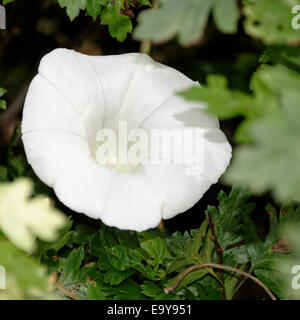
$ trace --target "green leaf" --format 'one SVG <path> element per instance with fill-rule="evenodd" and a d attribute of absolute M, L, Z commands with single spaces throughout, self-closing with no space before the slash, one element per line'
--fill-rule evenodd
<path fill-rule="evenodd" d="M 115 269 L 111 269 L 105 274 L 104 278 L 104 282 L 109 284 L 113 286 L 119 285 L 122 282 L 133 275 L 135 272 L 135 270 L 129 269 L 122 271 L 117 270 Z"/>
<path fill-rule="evenodd" d="M 55 296 L 51 294 L 52 289 L 50 285 L 49 279 L 46 274 L 46 270 L 42 267 L 31 257 L 24 255 L 24 253 L 7 240 L 0 240 L 0 264 L 6 269 L 6 284 L 7 290 L 0 290 L 0 299 L 7 300 L 5 299 L 14 300 L 39 299 L 55 299 Z"/>
<path fill-rule="evenodd" d="M 88 300 L 106 300 L 106 297 L 101 288 L 97 287 L 95 287 L 92 285 L 88 285 L 86 292 Z"/>
<path fill-rule="evenodd" d="M 250 36 L 260 39 L 267 44 L 282 44 L 284 43 L 292 45 L 296 45 L 300 43 L 300 36 L 299 31 L 292 28 L 292 22 L 293 16 L 291 12 L 293 6 L 300 3 L 296 0 L 256 0 L 252 1 L 248 1 L 245 5 L 243 10 L 246 17 L 244 24 L 245 30 Z"/>
<path fill-rule="evenodd" d="M 101 240 L 99 233 L 97 233 L 93 235 L 90 242 L 90 248 L 89 252 L 91 256 L 97 257 L 99 258 L 98 262 L 99 268 L 101 271 L 108 271 L 112 267 L 107 257 L 106 251 Z"/>
<path fill-rule="evenodd" d="M 198 259 L 197 259 L 194 257 L 189 257 L 181 259 L 179 259 L 176 257 L 175 261 L 169 266 L 167 270 L 167 274 L 170 274 L 174 272 L 174 271 L 178 271 L 178 272 L 182 271 L 182 269 L 191 265 L 193 265 L 199 263 Z"/>
<path fill-rule="evenodd" d="M 59 281 L 65 285 L 66 286 L 70 284 L 73 284 L 74 281 L 79 280 L 79 272 L 84 256 L 85 253 L 83 247 L 79 247 L 79 248 L 73 250 L 68 256 L 64 264 L 62 272 L 60 276 Z"/>
<path fill-rule="evenodd" d="M 6 110 L 6 101 L 2 99 L 0 99 L 0 110 Z M 0 97 L 2 97 L 7 91 L 6 89 L 2 88 L 0 88 Z"/>
<path fill-rule="evenodd" d="M 166 41 L 172 38 L 178 33 L 179 42 L 184 45 L 197 43 L 203 35 L 208 18 L 209 13 L 213 5 L 213 1 L 209 0 L 188 0 L 182 1 L 164 0 L 160 0 L 161 6 L 160 8 L 154 8 L 145 10 L 140 13 L 138 17 L 138 25 L 134 32 L 134 37 L 139 40 L 150 39 L 155 42 L 161 42 Z"/>
<path fill-rule="evenodd" d="M 127 34 L 132 32 L 132 23 L 129 17 L 121 14 L 120 11 L 122 7 L 122 1 L 120 0 L 116 0 L 113 5 L 108 5 L 101 13 L 101 24 L 106 25 L 108 25 L 109 31 L 111 36 L 116 38 L 117 40 L 122 42 L 126 39 L 127 35 Z"/>
<path fill-rule="evenodd" d="M 300 201 L 300 173 L 299 166 L 300 156 L 298 147 L 300 138 L 300 132 L 298 122 L 300 117 L 299 98 L 300 75 L 294 71 L 288 69 L 282 66 L 275 66 L 265 70 L 262 74 L 265 80 L 280 97 L 281 107 L 278 111 L 267 115 L 260 120 L 256 121 L 251 127 L 251 133 L 255 144 L 237 148 L 234 155 L 232 164 L 225 177 L 228 183 L 244 183 L 253 193 L 260 194 L 271 190 L 275 198 L 281 202 L 290 199 Z M 292 172 L 292 174 L 287 174 L 287 172 Z"/>
<path fill-rule="evenodd" d="M 100 17 L 101 7 L 106 6 L 109 2 L 109 0 L 87 0 L 87 11 L 88 15 L 92 16 L 92 17 L 95 21 L 99 15 Z"/>
<path fill-rule="evenodd" d="M 68 243 L 71 237 L 72 233 L 71 229 L 72 225 L 72 221 L 70 217 L 68 217 L 65 226 L 61 229 L 60 229 L 58 233 L 57 240 L 56 240 L 52 242 L 48 242 L 38 241 L 37 246 L 36 254 L 41 258 L 41 255 L 45 254 L 47 250 L 52 250 L 56 253 Z"/>
<path fill-rule="evenodd" d="M 238 8 L 235 0 L 224 1 L 222 0 L 187 0 L 183 1 L 163 0 L 159 0 L 162 7 L 145 10 L 140 13 L 138 17 L 138 25 L 134 32 L 134 37 L 139 40 L 149 39 L 155 42 L 162 42 L 170 39 L 177 35 L 179 42 L 183 45 L 189 45 L 197 43 L 202 37 L 209 17 L 210 11 L 213 10 L 216 24 L 221 31 L 227 33 L 232 33 L 236 31 L 239 14 Z"/>
<path fill-rule="evenodd" d="M 3 5 L 5 5 L 14 1 L 15 0 L 3 0 Z"/>
<path fill-rule="evenodd" d="M 216 0 L 215 3 L 213 11 L 214 20 L 219 30 L 223 32 L 224 33 L 235 33 L 237 30 L 237 23 L 240 15 L 238 6 L 236 0 L 226 0 L 228 1 L 220 0 Z"/>
<path fill-rule="evenodd" d="M 228 196 L 225 192 L 221 191 L 218 196 L 219 205 L 218 208 L 210 206 L 208 206 L 206 213 L 207 215 L 211 216 L 215 229 L 217 237 L 219 243 L 222 248 L 226 248 L 239 242 L 244 239 L 244 234 L 242 224 L 242 218 L 244 215 L 249 216 L 252 211 L 254 210 L 255 204 L 248 202 L 250 194 L 246 189 L 235 187 Z"/>
<path fill-rule="evenodd" d="M 6 110 L 6 101 L 2 99 L 0 99 L 0 110 Z"/>
<path fill-rule="evenodd" d="M 164 264 L 164 260 L 172 258 L 168 250 L 166 242 L 161 238 L 149 232 L 144 232 L 139 234 L 139 236 L 141 248 L 145 250 L 149 255 L 151 259 L 150 263 L 156 266 L 160 264 Z"/>
<path fill-rule="evenodd" d="M 0 182 L 4 182 L 8 181 L 8 171 L 7 167 L 0 165 Z"/>
<path fill-rule="evenodd" d="M 87 225 L 81 224 L 77 224 L 75 227 L 75 228 L 72 233 L 70 242 L 73 244 L 77 244 L 80 245 L 88 243 L 91 239 L 91 236 L 94 234 L 95 230 L 89 226 Z"/>
<path fill-rule="evenodd" d="M 191 240 L 192 239 L 189 233 L 186 230 L 183 235 L 179 232 L 175 232 L 172 236 L 172 237 L 167 240 L 168 247 L 170 251 L 170 252 L 179 257 L 185 257 L 185 255 L 184 250 L 186 246 Z"/>
<path fill-rule="evenodd" d="M 198 295 L 198 299 L 201 300 L 221 300 L 221 290 L 220 283 L 212 276 L 208 274 L 195 284 L 196 288 L 197 286 Z"/>
<path fill-rule="evenodd" d="M 58 2 L 62 8 L 66 8 L 67 15 L 68 15 L 71 21 L 72 21 L 79 15 L 80 11 L 85 9 L 87 5 L 87 0 L 58 0 Z"/>
<path fill-rule="evenodd" d="M 256 270 L 255 268 L 255 276 L 261 281 L 273 292 L 281 299 L 285 299 L 285 292 L 284 288 L 285 282 L 282 274 L 280 274 L 277 270 L 271 269 L 273 270 L 267 269 L 261 269 L 257 268 Z"/>
<path fill-rule="evenodd" d="M 278 255 L 275 261 L 274 271 L 271 273 L 264 272 L 263 274 L 259 271 L 257 275 L 263 281 L 270 282 L 269 284 L 274 285 L 274 291 L 278 294 L 280 298 L 290 300 L 300 300 L 300 290 L 292 286 L 296 283 L 297 285 L 300 281 L 297 279 L 299 274 L 299 270 L 293 270 L 299 266 L 300 256 L 300 248 L 299 244 L 300 242 L 299 231 L 300 223 L 290 223 L 283 226 L 280 231 L 287 241 L 289 245 L 292 250 L 291 254 L 285 255 Z"/>
<path fill-rule="evenodd" d="M 300 46 L 294 47 L 282 45 L 273 45 L 268 47 L 261 58 L 261 63 L 267 63 L 271 61 L 274 64 L 281 64 L 289 68 L 299 72 L 300 70 Z"/>
<path fill-rule="evenodd" d="M 187 245 L 185 250 L 187 255 L 189 255 L 193 256 L 197 255 L 202 245 L 203 239 L 204 239 L 207 232 L 208 225 L 209 221 L 208 218 L 206 218 L 198 230 L 197 229 L 193 237 L 193 238 L 188 245 Z"/>
<path fill-rule="evenodd" d="M 151 5 L 151 1 L 149 0 L 138 0 L 140 5 L 143 6 L 150 6 Z"/>
<path fill-rule="evenodd" d="M 43 196 L 39 196 L 32 199 L 30 197 L 32 192 L 33 186 L 32 182 L 26 178 L 21 178 L 12 183 L 4 183 L 0 185 L 0 228 L 10 241 L 20 248 L 28 252 L 32 252 L 35 245 L 35 236 L 45 241 L 54 241 L 58 234 L 58 230 L 62 228 L 66 222 L 65 218 L 58 210 L 54 209 L 49 198 Z"/>
<path fill-rule="evenodd" d="M 209 75 L 207 78 L 207 85 L 203 85 L 202 87 L 194 87 L 184 92 L 179 93 L 188 100 L 203 102 L 207 104 L 207 111 L 218 116 L 222 120 L 226 120 L 231 118 L 243 116 L 245 120 L 241 122 L 235 134 L 235 141 L 245 143 L 252 142 L 252 139 L 250 129 L 252 124 L 266 114 L 279 110 L 277 94 L 271 89 L 269 84 L 264 77 L 266 68 L 262 68 L 252 76 L 250 87 L 254 94 L 250 95 L 234 90 L 230 90 L 227 85 L 227 80 L 224 76 L 218 75 Z"/>
<path fill-rule="evenodd" d="M 120 286 L 116 288 L 117 292 L 116 297 L 117 300 L 141 300 L 145 299 L 145 296 L 141 293 L 141 289 L 131 278 L 124 283 L 120 285 Z"/>
<path fill-rule="evenodd" d="M 209 273 L 209 268 L 201 268 L 203 269 L 198 269 L 191 272 L 186 275 L 181 281 L 178 286 L 179 289 L 187 286 L 199 280 Z M 175 281 L 177 277 L 173 280 Z"/>
<path fill-rule="evenodd" d="M 86 299 L 87 289 L 88 285 L 92 284 L 91 279 L 95 285 L 95 280 L 99 280 L 99 273 L 97 269 L 97 264 L 86 265 L 81 268 L 82 263 L 85 256 L 85 252 L 83 247 L 79 247 L 79 248 L 72 250 L 62 265 L 62 271 L 59 278 L 59 285 L 65 290 L 77 296 L 81 299 Z"/>
<path fill-rule="evenodd" d="M 107 250 L 108 258 L 110 262 L 116 269 L 120 271 L 124 271 L 125 269 L 137 267 L 142 266 L 142 262 L 145 257 L 141 252 L 140 250 L 136 250 L 128 248 L 125 246 L 121 245 L 117 245 Z"/>
<path fill-rule="evenodd" d="M 155 298 L 159 295 L 163 293 L 163 290 L 158 286 L 154 283 L 150 281 L 146 280 L 146 282 L 145 280 L 141 286 L 143 294 L 148 297 Z"/>

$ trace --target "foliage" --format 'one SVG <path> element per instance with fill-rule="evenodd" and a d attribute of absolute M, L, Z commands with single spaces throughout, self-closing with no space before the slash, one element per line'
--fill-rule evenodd
<path fill-rule="evenodd" d="M 260 69 L 253 75 L 251 84 L 252 94 L 247 94 L 226 88 L 226 79 L 220 76 L 210 76 L 207 80 L 207 85 L 201 88 L 193 88 L 183 94 L 187 99 L 205 101 L 208 105 L 208 110 L 224 119 L 240 116 L 244 117 L 236 132 L 236 141 L 241 142 L 253 142 L 236 148 L 231 168 L 227 171 L 226 181 L 230 183 L 238 183 L 246 185 L 255 193 L 262 193 L 272 189 L 274 197 L 281 202 L 290 199 L 300 201 L 300 195 L 298 161 L 299 163 L 298 147 L 300 135 L 297 119 L 299 118 L 298 98 L 299 92 L 300 76 L 298 72 L 281 64 L 271 66 L 262 65 Z M 287 168 L 293 171 L 292 175 L 285 174 Z"/>
<path fill-rule="evenodd" d="M 300 3 L 296 0 L 248 0 L 245 1 L 244 13 L 246 17 L 245 24 L 245 29 L 248 34 L 262 40 L 267 44 L 285 44 L 298 45 L 300 41 L 299 31 L 293 29 L 291 23 L 292 16 L 291 15 L 291 8 Z"/>
<path fill-rule="evenodd" d="M 37 236 L 41 239 L 47 241 L 52 241 L 57 237 L 56 231 L 63 226 L 65 222 L 65 218 L 60 212 L 52 208 L 50 203 L 50 199 L 45 197 L 40 196 L 33 199 L 29 199 L 32 191 L 32 185 L 31 181 L 23 178 L 11 183 L 4 183 L 0 185 L 0 229 L 7 237 L 14 244 L 25 251 L 30 252 L 34 249 L 35 237 Z"/>
<path fill-rule="evenodd" d="M 241 28 L 235 39 L 239 41 L 240 34 L 247 35 L 246 42 L 254 44 L 259 53 L 241 52 L 233 70 L 233 77 L 219 70 L 219 62 L 213 60 L 202 66 L 208 76 L 204 84 L 179 93 L 185 99 L 205 103 L 209 113 L 216 115 L 222 120 L 235 124 L 234 137 L 235 148 L 232 163 L 224 177 L 224 182 L 231 186 L 236 185 L 229 194 L 222 191 L 218 194 L 218 206 L 207 206 L 206 214 L 200 212 L 199 228 L 181 233 L 156 230 L 139 233 L 119 230 L 96 223 L 78 222 L 70 210 L 67 219 L 54 205 L 52 191 L 37 179 L 27 162 L 23 152 L 18 149 L 21 126 L 17 125 L 9 143 L 3 147 L 5 155 L 1 154 L 0 177 L 0 265 L 6 268 L 8 290 L 0 290 L 0 299 L 82 299 L 95 300 L 116 299 L 175 299 L 179 300 L 234 299 L 246 280 L 239 272 L 245 272 L 254 276 L 281 299 L 300 299 L 299 292 L 291 284 L 298 285 L 296 276 L 300 255 L 299 239 L 300 217 L 300 187 L 299 152 L 300 130 L 298 126 L 300 93 L 300 32 L 292 28 L 292 8 L 297 0 L 188 0 L 182 1 L 162 0 L 56 0 L 72 21 L 82 13 L 108 27 L 110 35 L 122 42 L 132 31 L 135 39 L 159 44 L 173 39 L 183 46 L 205 44 L 205 40 L 221 33 L 236 34 L 240 23 Z M 262 195 L 269 191 L 276 204 L 268 204 L 263 211 L 256 205 L 257 197 L 250 200 L 251 194 Z M 253 220 L 253 213 L 260 217 L 268 216 L 269 226 L 267 232 Z M 248 83 L 247 72 L 255 55 L 261 56 Z M 6 90 L 0 87 L 0 109 L 5 110 L 8 99 L 2 100 Z M 175 289 L 174 284 L 184 270 L 190 270 L 181 280 Z M 220 264 L 224 267 L 234 268 L 236 272 L 217 269 Z M 4 0 L 6 6 L 14 0 Z M 137 13 L 137 28 L 133 29 Z"/>
<path fill-rule="evenodd" d="M 0 290 L 0 299 L 50 299 L 57 298 L 53 293 L 53 289 L 46 268 L 39 263 L 35 258 L 24 254 L 24 250 L 31 254 L 36 244 L 36 236 L 46 241 L 54 241 L 58 235 L 57 231 L 65 224 L 65 218 L 59 211 L 52 208 L 48 199 L 40 197 L 29 199 L 33 185 L 31 181 L 25 178 L 23 178 L 11 183 L 0 183 L 0 265 L 5 268 L 6 274 L 6 284 L 7 290 Z"/>
<path fill-rule="evenodd" d="M 219 263 L 219 253 L 217 243 L 221 246 L 222 264 L 255 273 L 257 277 L 270 286 L 279 297 L 285 297 L 280 284 L 284 282 L 285 274 L 279 274 L 276 270 L 277 258 L 280 254 L 276 252 L 276 245 L 281 239 L 282 231 L 293 219 L 300 220 L 300 211 L 292 211 L 285 215 L 279 225 L 274 207 L 267 206 L 270 218 L 270 231 L 264 242 L 258 235 L 258 230 L 250 216 L 256 206 L 249 201 L 250 194 L 246 189 L 236 188 L 228 195 L 221 191 L 218 198 L 219 202 L 219 207 L 208 206 L 206 213 L 206 217 L 199 228 L 183 234 L 177 232 L 170 236 L 157 231 L 151 231 L 140 233 L 119 230 L 101 225 L 92 231 L 79 224 L 75 227 L 65 244 L 64 249 L 52 247 L 48 247 L 40 252 L 43 261 L 52 271 L 59 274 L 57 285 L 58 289 L 57 293 L 67 299 L 88 299 L 93 300 L 122 299 L 221 299 L 224 286 L 227 299 L 232 299 L 237 291 L 244 282 L 245 278 L 227 271 L 220 274 L 217 270 L 206 268 L 195 270 L 184 277 L 175 291 L 168 294 L 163 289 L 173 284 L 180 273 L 189 267 L 205 263 Z M 286 254 L 287 258 L 292 256 L 289 250 Z M 213 240 L 212 233 L 216 236 Z M 76 237 L 72 236 L 77 233 Z"/>
<path fill-rule="evenodd" d="M 214 20 L 219 30 L 225 33 L 234 33 L 237 29 L 237 23 L 239 16 L 239 12 L 237 4 L 235 0 L 230 0 L 226 1 L 220 0 L 187 0 L 183 1 L 163 0 L 158 0 L 162 7 L 149 9 L 141 12 L 138 18 L 139 24 L 134 33 L 136 39 L 142 40 L 145 39 L 150 39 L 156 42 L 160 42 L 168 40 L 178 34 L 178 39 L 181 44 L 186 45 L 197 43 L 203 35 L 210 13 L 213 13 Z"/>
<path fill-rule="evenodd" d="M 5 110 L 6 108 L 6 101 L 2 99 L 0 99 L 0 106 L 0 110 Z M 6 93 L 6 90 L 2 88 L 0 88 L 0 98 Z"/>
<path fill-rule="evenodd" d="M 131 19 L 134 15 L 132 8 L 146 5 L 147 7 L 151 3 L 147 0 L 134 0 L 136 1 L 123 0 L 57 0 L 61 7 L 66 9 L 67 14 L 72 22 L 79 14 L 81 10 L 85 11 L 87 15 L 91 16 L 95 20 L 100 16 L 100 22 L 104 25 L 108 25 L 110 35 L 120 41 L 124 41 L 126 38 L 128 33 L 132 33 L 132 23 Z"/>
<path fill-rule="evenodd" d="M 6 271 L 6 286 L 7 290 L 0 290 L 0 300 L 13 299 L 53 299 L 58 298 L 53 293 L 53 288 L 49 278 L 46 273 L 46 269 L 39 264 L 34 258 L 27 256 L 10 242 L 0 237 L 0 262 Z"/>

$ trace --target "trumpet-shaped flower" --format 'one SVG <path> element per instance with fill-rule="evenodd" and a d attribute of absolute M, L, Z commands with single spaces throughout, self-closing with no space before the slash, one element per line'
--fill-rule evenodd
<path fill-rule="evenodd" d="M 175 93 L 197 84 L 176 70 L 156 62 L 146 55 L 136 53 L 108 56 L 89 56 L 65 49 L 56 49 L 42 58 L 38 73 L 31 83 L 24 106 L 22 126 L 22 137 L 28 161 L 37 175 L 44 183 L 53 188 L 60 201 L 73 210 L 93 218 L 102 220 L 105 224 L 123 229 L 140 231 L 156 227 L 162 219 L 168 219 L 191 208 L 199 200 L 212 184 L 216 183 L 228 165 L 231 157 L 231 148 L 220 128 L 217 118 L 206 113 L 204 104 L 185 101 Z M 169 161 L 150 161 L 161 159 L 156 147 L 160 143 L 158 138 L 151 139 L 149 150 L 144 160 L 133 164 L 115 161 L 124 157 L 119 150 L 112 157 L 114 161 L 105 164 L 98 160 L 106 153 L 98 152 L 101 145 L 99 138 L 104 136 L 98 133 L 105 128 L 116 134 L 117 146 L 124 137 L 119 123 L 126 123 L 128 131 L 140 129 L 145 131 L 144 139 L 153 130 L 176 130 L 181 133 L 188 129 L 198 129 L 194 135 L 189 134 L 183 151 L 188 154 L 187 161 L 176 161 L 172 158 L 164 155 Z M 201 146 L 202 151 L 196 164 L 190 161 L 194 154 L 193 142 Z M 189 174 L 186 168 L 192 169 L 197 166 L 197 174 Z M 134 145 L 134 138 L 127 146 L 125 152 Z M 174 140 L 173 146 L 179 143 Z"/>

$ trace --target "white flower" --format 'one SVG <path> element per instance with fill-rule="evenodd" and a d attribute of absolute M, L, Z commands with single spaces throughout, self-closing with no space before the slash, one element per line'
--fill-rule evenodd
<path fill-rule="evenodd" d="M 147 55 L 134 53 L 110 56 L 89 56 L 65 49 L 56 49 L 43 58 L 39 67 L 39 72 L 32 82 L 27 95 L 23 114 L 22 129 L 22 137 L 28 161 L 37 175 L 44 183 L 53 188 L 60 201 L 73 210 L 93 218 L 102 220 L 105 224 L 123 229 L 140 231 L 156 227 L 162 219 L 168 219 L 190 208 L 199 200 L 212 184 L 216 183 L 228 165 L 231 157 L 231 148 L 224 135 L 219 128 L 218 119 L 205 113 L 203 104 L 188 102 L 176 95 L 177 91 L 183 90 L 196 84 L 178 71 L 154 61 Z M 96 140 L 97 133 L 103 128 L 117 130 L 119 121 L 126 121 L 131 129 L 142 128 L 148 132 L 152 129 L 169 129 L 202 128 L 204 143 L 203 172 L 199 175 L 186 175 L 186 164 L 140 164 L 128 171 L 98 164 L 95 158 L 99 144 Z"/>

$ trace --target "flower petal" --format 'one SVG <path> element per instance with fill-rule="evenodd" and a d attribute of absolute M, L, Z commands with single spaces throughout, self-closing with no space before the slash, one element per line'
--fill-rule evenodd
<path fill-rule="evenodd" d="M 123 102 L 116 119 L 117 122 L 121 120 L 127 120 L 132 128 L 137 128 L 163 104 L 169 99 L 178 91 L 183 90 L 195 84 L 194 82 L 181 73 L 174 69 L 156 62 L 151 58 L 149 56 L 140 54 L 137 66 L 126 96 Z"/>
<path fill-rule="evenodd" d="M 105 113 L 105 99 L 103 89 L 97 75 L 90 62 L 89 56 L 78 53 L 72 50 L 62 49 L 56 49 L 43 57 L 40 63 L 39 70 L 39 74 L 46 79 L 62 94 L 72 107 L 74 114 L 81 119 L 82 124 L 86 131 L 87 139 L 91 140 L 95 140 L 96 134 L 103 121 Z"/>
<path fill-rule="evenodd" d="M 89 159 L 91 158 L 87 141 L 80 136 L 68 132 L 48 130 L 41 130 L 37 131 L 23 133 L 22 138 L 28 162 L 32 167 L 35 172 L 40 179 L 49 186 L 53 187 L 56 181 L 63 175 L 65 171 L 71 168 L 75 168 L 73 174 L 76 175 L 78 170 L 82 170 L 82 165 L 77 168 L 74 166 L 79 164 L 79 157 Z"/>
<path fill-rule="evenodd" d="M 141 166 L 139 171 L 149 177 L 163 200 L 162 218 L 166 219 L 172 218 L 176 215 L 189 209 L 202 198 L 203 194 L 208 190 L 210 186 L 218 181 L 220 177 L 225 171 L 230 162 L 231 156 L 231 147 L 223 133 L 218 129 L 207 129 L 204 134 L 205 141 L 204 146 L 203 165 L 200 172 L 194 175 L 188 174 L 187 169 L 192 170 L 193 166 L 182 165 L 178 164 L 149 164 Z M 198 171 L 197 165 L 193 168 Z"/>
<path fill-rule="evenodd" d="M 74 112 L 70 103 L 61 92 L 56 89 L 51 83 L 38 74 L 31 83 L 26 99 L 23 111 L 22 128 L 22 133 L 32 132 L 39 130 L 55 130 L 69 132 L 84 137 L 85 133 L 80 119 Z"/>
<path fill-rule="evenodd" d="M 138 172 L 129 175 L 116 172 L 112 178 L 110 189 L 105 209 L 101 216 L 102 221 L 109 226 L 114 226 L 120 229 L 143 231 L 151 228 L 155 228 L 161 221 L 161 213 L 162 201 L 157 191 L 152 184 L 151 180 L 144 175 Z"/>
<path fill-rule="evenodd" d="M 198 129 L 193 138 L 198 137 L 203 145 L 203 153 L 201 171 L 198 175 L 191 175 L 187 173 L 187 168 L 197 170 L 197 166 L 187 166 L 186 162 L 174 163 L 174 156 L 179 155 L 182 149 L 175 147 L 169 159 L 165 153 L 162 159 L 156 147 L 161 140 L 152 140 L 150 159 L 165 160 L 171 164 L 149 165 L 143 165 L 140 170 L 151 179 L 162 199 L 164 204 L 162 215 L 163 219 L 168 219 L 191 208 L 195 203 L 199 201 L 212 184 L 216 183 L 225 171 L 230 162 L 232 149 L 225 136 L 219 128 L 219 123 L 217 118 L 208 114 L 205 110 L 205 105 L 200 103 L 191 103 L 178 96 L 174 96 L 163 105 L 144 122 L 142 127 L 150 133 L 152 129 L 167 129 L 171 130 L 175 129 L 179 132 L 189 129 Z M 193 149 L 194 144 L 192 142 L 185 150 L 185 160 L 193 159 L 194 156 Z"/>

